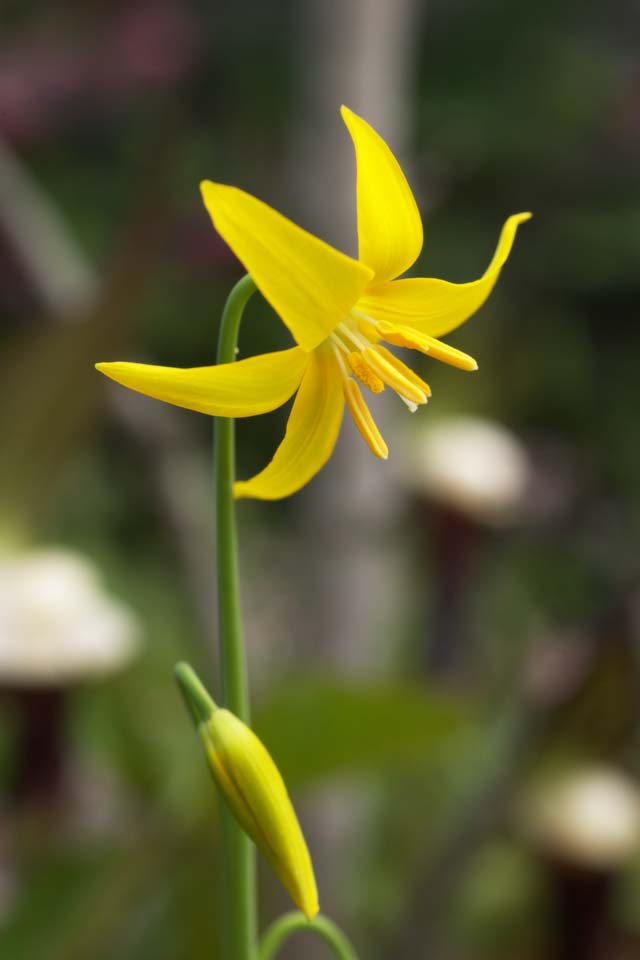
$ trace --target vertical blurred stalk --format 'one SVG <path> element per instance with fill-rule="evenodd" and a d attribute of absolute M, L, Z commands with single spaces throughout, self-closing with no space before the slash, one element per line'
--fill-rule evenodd
<path fill-rule="evenodd" d="M 426 544 L 433 559 L 434 598 L 430 634 L 424 645 L 425 654 L 423 660 L 426 677 L 436 677 L 455 688 L 462 688 L 469 682 L 475 651 L 473 645 L 474 638 L 470 614 L 470 604 L 477 551 L 484 545 L 481 527 L 460 513 L 445 506 L 429 506 L 434 521 L 429 525 L 425 519 L 425 540 L 433 542 Z"/>
<path fill-rule="evenodd" d="M 249 724 L 249 696 L 246 657 L 242 635 L 239 589 L 236 524 L 233 497 L 233 485 L 235 477 L 235 423 L 233 419 L 217 417 L 214 428 L 214 466 L 215 488 L 218 616 L 223 705 Z M 222 920 L 224 960 L 253 960 L 256 948 L 256 865 L 253 845 L 225 806 L 221 804 L 223 913 Z M 235 361 L 238 333 L 244 307 L 256 288 L 252 278 L 247 275 L 237 283 L 229 295 L 223 312 L 219 335 L 217 363 L 229 363 Z"/>
<path fill-rule="evenodd" d="M 553 902 L 556 931 L 556 939 L 550 952 L 550 960 L 600 960 L 607 954 L 607 945 L 614 940 L 614 929 L 611 919 L 614 890 L 615 871 L 586 868 L 555 860 L 548 864 L 554 898 Z"/>
<path fill-rule="evenodd" d="M 418 21 L 424 9 L 419 0 L 396 0 L 392 4 L 371 0 L 308 0 L 299 6 L 298 87 L 299 93 L 287 180 L 287 197 L 295 190 L 295 214 L 323 238 L 352 254 L 355 235 L 354 171 L 352 146 L 337 109 L 343 102 L 377 128 L 401 159 L 414 104 L 413 77 Z M 397 554 L 379 546 L 392 542 L 388 534 L 397 521 L 400 505 L 389 482 L 389 475 L 380 464 L 373 465 L 370 453 L 347 416 L 330 467 L 319 482 L 300 492 L 299 543 L 314 543 L 313 552 L 299 548 L 297 556 L 305 558 L 293 572 L 304 581 L 299 584 L 302 655 L 317 663 L 320 658 L 339 672 L 376 672 L 388 660 L 391 630 L 387 630 L 391 596 L 396 607 L 403 579 Z M 325 912 L 342 919 L 349 852 L 358 842 L 359 827 L 364 823 L 362 796 L 332 789 L 330 795 L 324 791 L 307 822 Z M 393 412 L 384 404 L 375 410 L 382 427 Z M 315 944 L 309 945 L 307 960 L 320 955 Z"/>
<path fill-rule="evenodd" d="M 14 802 L 19 809 L 37 804 L 48 805 L 54 804 L 61 799 L 63 790 L 65 751 L 64 732 L 65 710 L 65 690 L 51 686 L 39 689 L 26 688 L 15 692 L 20 713 L 21 725 L 20 738 L 16 752 L 17 762 L 16 780 L 13 786 Z"/>

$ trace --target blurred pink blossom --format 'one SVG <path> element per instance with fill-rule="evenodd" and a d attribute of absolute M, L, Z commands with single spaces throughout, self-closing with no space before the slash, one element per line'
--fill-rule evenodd
<path fill-rule="evenodd" d="M 189 73 L 197 59 L 199 51 L 198 26 L 189 7 L 178 0 L 140 0 L 126 5 L 108 20 L 92 24 L 94 29 L 72 34 L 67 23 L 59 20 L 42 29 L 37 38 L 22 37 L 0 43 L 0 134 L 15 142 L 25 142 L 45 136 L 61 127 L 76 124 L 79 118 L 97 118 L 149 91 L 172 87 Z"/>

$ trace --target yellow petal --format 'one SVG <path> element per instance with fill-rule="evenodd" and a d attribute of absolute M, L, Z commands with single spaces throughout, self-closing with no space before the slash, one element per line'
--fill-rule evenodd
<path fill-rule="evenodd" d="M 521 213 L 510 217 L 504 224 L 494 256 L 487 270 L 481 278 L 470 283 L 457 284 L 438 279 L 407 279 L 380 284 L 368 290 L 357 305 L 358 311 L 373 318 L 412 327 L 434 337 L 439 337 L 455 329 L 480 308 L 489 295 L 511 251 L 518 225 L 531 218 L 531 213 Z"/>
<path fill-rule="evenodd" d="M 183 369 L 127 362 L 97 363 L 96 369 L 122 385 L 156 399 L 210 415 L 228 417 L 246 417 L 271 411 L 285 403 L 293 394 L 299 385 L 310 357 L 299 346 L 290 349 L 252 357 L 232 363 L 203 367 Z"/>
<path fill-rule="evenodd" d="M 340 252 L 304 230 L 256 198 L 236 188 L 206 181 L 201 184 L 203 200 L 216 229 L 246 268 L 262 293 L 282 319 L 299 345 L 309 352 L 317 346 L 349 311 L 374 274 L 366 266 Z"/>
<path fill-rule="evenodd" d="M 258 737 L 232 713 L 224 709 L 215 710 L 209 721 L 199 726 L 213 776 L 229 808 L 269 862 L 295 903 L 309 920 L 319 911 L 316 883 L 308 849 L 284 782 L 272 758 Z"/>
<path fill-rule="evenodd" d="M 357 178 L 357 204 L 359 251 L 359 259 L 374 270 L 376 280 L 381 282 L 391 280 L 407 270 L 414 263 L 422 248 L 423 234 L 421 219 L 414 197 L 400 166 L 386 143 L 365 121 L 343 106 L 340 112 L 352 138 L 356 154 Z"/>
<path fill-rule="evenodd" d="M 342 374 L 332 354 L 323 347 L 312 354 L 289 418 L 285 435 L 272 460 L 263 471 L 248 481 L 238 482 L 234 485 L 235 498 L 250 497 L 271 500 L 286 497 L 300 489 L 325 465 L 333 450 L 339 432 L 343 411 Z"/>

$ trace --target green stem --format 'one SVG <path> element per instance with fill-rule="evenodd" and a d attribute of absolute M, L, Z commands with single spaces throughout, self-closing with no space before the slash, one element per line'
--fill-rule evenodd
<path fill-rule="evenodd" d="M 340 960 L 358 960 L 354 949 L 340 929 L 329 919 L 321 915 L 316 916 L 312 921 L 308 921 L 301 913 L 293 912 L 283 916 L 274 922 L 267 930 L 262 939 L 257 960 L 270 960 L 277 952 L 290 935 L 298 931 L 307 931 L 315 933 L 325 940 L 331 947 L 336 957 Z"/>
<path fill-rule="evenodd" d="M 235 475 L 235 424 L 233 418 L 216 418 L 214 433 L 214 467 L 215 485 L 218 618 L 220 645 L 220 666 L 222 685 L 222 704 L 245 722 L 249 723 L 249 697 L 246 658 L 242 637 L 238 575 L 237 542 L 233 490 Z M 223 960 L 254 960 L 256 946 L 256 868 L 254 847 L 225 806 L 221 805 L 223 916 Z M 219 335 L 217 363 L 229 363 L 235 360 L 239 327 L 245 305 L 257 288 L 251 277 L 247 274 L 231 290 L 223 311 Z"/>
<path fill-rule="evenodd" d="M 237 543 L 233 490 L 235 475 L 235 419 L 218 417 L 215 421 L 214 438 L 214 470 L 215 474 L 218 618 L 221 652 L 222 699 L 224 704 L 245 723 L 249 723 L 249 701 L 246 660 L 242 636 L 238 578 Z M 239 328 L 244 308 L 256 287 L 251 277 L 247 274 L 234 287 L 228 297 L 222 316 L 218 343 L 217 364 L 235 362 Z"/>

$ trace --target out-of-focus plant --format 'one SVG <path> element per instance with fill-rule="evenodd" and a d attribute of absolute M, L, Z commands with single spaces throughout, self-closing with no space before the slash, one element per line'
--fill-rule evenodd
<path fill-rule="evenodd" d="M 474 359 L 436 339 L 463 323 L 487 299 L 510 252 L 518 225 L 531 217 L 528 213 L 514 215 L 505 222 L 493 260 L 480 280 L 459 285 L 436 279 L 395 279 L 413 264 L 422 247 L 422 227 L 416 203 L 401 169 L 387 145 L 367 123 L 344 107 L 342 113 L 356 150 L 359 260 L 352 259 L 312 236 L 252 196 L 234 188 L 208 182 L 202 185 L 203 197 L 215 226 L 249 271 L 230 293 L 222 318 L 216 366 L 186 370 L 120 362 L 97 364 L 99 370 L 123 385 L 156 398 L 215 416 L 215 466 L 220 654 L 223 709 L 218 709 L 188 664 L 179 664 L 176 675 L 205 747 L 208 762 L 223 800 L 224 958 L 232 960 L 268 960 L 292 932 L 307 927 L 322 936 L 342 960 L 356 956 L 344 935 L 329 919 L 319 916 L 316 886 L 309 853 L 280 774 L 263 744 L 250 729 L 246 655 L 241 631 L 234 497 L 277 499 L 298 491 L 327 463 L 336 442 L 345 402 L 371 452 L 386 460 L 388 451 L 355 380 L 376 394 L 389 385 L 413 411 L 426 402 L 431 388 L 380 342 L 411 348 L 466 370 L 477 369 Z M 298 390 L 284 438 L 269 466 L 249 481 L 235 483 L 234 418 L 264 413 L 283 404 Z M 298 343 L 291 349 L 235 362 L 238 333 L 244 307 L 257 288 L 272 304 Z M 249 838 L 260 848 L 301 911 L 277 920 L 257 945 L 254 858 Z"/>
<path fill-rule="evenodd" d="M 58 548 L 47 548 L 0 553 L 0 691 L 11 696 L 20 719 L 20 733 L 15 754 L 15 771 L 11 788 L 15 808 L 24 809 L 36 806 L 52 810 L 65 796 L 66 755 L 68 751 L 66 723 L 69 701 L 75 689 L 99 678 L 115 673 L 128 665 L 139 650 L 139 626 L 132 612 L 105 592 L 96 568 L 85 555 Z"/>

